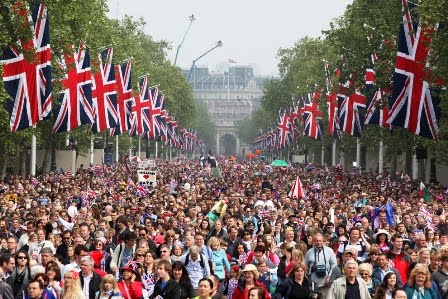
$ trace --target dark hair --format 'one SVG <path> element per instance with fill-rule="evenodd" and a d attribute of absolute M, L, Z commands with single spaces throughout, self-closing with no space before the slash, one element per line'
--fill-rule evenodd
<path fill-rule="evenodd" d="M 32 279 L 30 282 L 29 280 L 28 286 L 32 283 L 38 283 L 40 289 L 42 290 L 44 289 L 44 285 L 41 281 L 36 278 Z"/>
<path fill-rule="evenodd" d="M 116 221 L 117 223 L 121 223 L 125 225 L 126 226 L 128 226 L 128 217 L 125 216 L 125 215 L 121 215 L 117 217 Z"/>
<path fill-rule="evenodd" d="M 133 231 L 128 230 L 124 231 L 121 235 L 121 240 L 126 242 L 127 241 L 133 240 L 137 240 L 137 236 L 135 232 Z"/>
<path fill-rule="evenodd" d="M 85 245 L 79 244 L 75 246 L 74 250 L 74 254 L 75 256 L 79 256 L 81 252 L 82 251 L 89 252 L 89 250 Z"/>
<path fill-rule="evenodd" d="M 62 278 L 60 269 L 57 263 L 53 261 L 51 261 L 47 264 L 46 269 L 47 276 L 48 275 L 47 271 L 50 270 L 51 270 L 55 272 L 55 276 L 54 280 L 57 281 L 61 281 Z"/>
<path fill-rule="evenodd" d="M 233 257 L 238 258 L 239 258 L 238 249 L 238 248 L 240 245 L 243 246 L 244 250 L 244 252 L 247 252 L 247 248 L 246 244 L 242 242 L 239 242 L 234 245 L 234 249 L 232 255 Z"/>
<path fill-rule="evenodd" d="M 34 279 L 36 279 L 36 281 L 39 277 L 43 277 L 41 278 L 45 281 L 44 282 L 43 286 L 46 288 L 48 286 L 49 282 L 49 278 L 47 274 L 43 273 L 39 273 L 37 274 L 36 274 Z"/>
<path fill-rule="evenodd" d="M 214 284 L 212 280 L 209 278 L 205 277 L 201 279 L 200 279 L 198 284 L 198 286 L 201 282 L 206 281 L 209 283 L 211 289 L 213 290 Z"/>
<path fill-rule="evenodd" d="M 254 250 L 254 252 L 260 252 L 265 253 L 266 251 L 266 249 L 264 245 L 257 245 Z"/>
<path fill-rule="evenodd" d="M 256 299 L 264 299 L 266 295 L 266 293 L 265 289 L 262 288 L 258 286 L 254 286 L 256 287 L 252 287 L 249 291 L 249 295 L 252 290 L 257 290 L 258 292 L 258 298 Z"/>
<path fill-rule="evenodd" d="M 188 275 L 188 273 L 184 265 L 181 261 L 176 261 L 170 266 L 172 266 L 171 273 L 171 277 L 174 277 L 173 271 L 176 270 L 181 270 L 182 272 L 182 274 L 179 281 L 179 284 L 184 285 L 191 284 L 191 281 Z"/>
<path fill-rule="evenodd" d="M 387 280 L 393 275 L 397 275 L 393 272 L 390 272 L 386 274 L 385 275 L 382 282 L 378 288 L 377 288 L 375 293 L 374 298 L 384 298 L 386 294 L 386 292 L 388 288 Z M 393 291 L 396 291 L 398 288 L 398 284 L 396 283 Z"/>
<path fill-rule="evenodd" d="M 397 239 L 403 239 L 403 236 L 400 234 L 395 234 L 391 237 L 391 241 L 393 242 Z"/>
<path fill-rule="evenodd" d="M 20 250 L 15 254 L 15 258 L 16 266 L 17 268 L 18 262 L 18 255 L 20 254 L 24 254 L 26 257 L 27 261 L 26 266 L 29 267 L 30 265 L 30 259 L 29 255 L 27 251 L 20 249 L 22 250 Z"/>
<path fill-rule="evenodd" d="M 4 263 L 8 263 L 10 259 L 13 256 L 9 253 L 5 253 L 5 254 L 0 255 L 0 266 L 3 266 Z"/>

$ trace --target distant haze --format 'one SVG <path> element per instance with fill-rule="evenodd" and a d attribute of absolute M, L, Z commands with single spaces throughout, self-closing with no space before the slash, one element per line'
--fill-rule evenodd
<path fill-rule="evenodd" d="M 278 65 L 277 53 L 279 48 L 290 48 L 301 38 L 307 36 L 316 37 L 321 35 L 321 31 L 329 28 L 329 24 L 333 19 L 342 15 L 347 5 L 353 2 L 352 0 L 315 0 L 311 1 L 295 0 L 229 0 L 225 1 L 203 0 L 167 0 L 163 1 L 143 0 L 108 0 L 111 18 L 122 18 L 125 14 L 138 18 L 143 17 L 147 24 L 145 31 L 156 40 L 167 40 L 173 48 L 168 52 L 168 57 L 173 63 L 177 47 L 189 24 L 189 16 L 193 14 L 196 19 L 193 23 L 178 56 L 177 65 L 188 70 L 191 66 L 192 61 L 214 46 L 218 40 L 222 40 L 223 46 L 214 50 L 197 62 L 198 66 L 206 65 L 217 72 L 221 72 L 228 68 L 228 58 L 236 61 L 237 65 L 252 65 L 257 75 L 278 76 Z"/>

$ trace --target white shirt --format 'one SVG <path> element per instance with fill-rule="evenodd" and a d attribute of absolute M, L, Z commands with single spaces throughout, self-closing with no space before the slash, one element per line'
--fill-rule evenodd
<path fill-rule="evenodd" d="M 89 285 L 91 278 L 92 280 L 93 274 L 93 273 L 89 276 L 85 276 L 83 273 L 82 276 L 84 281 L 83 290 L 83 291 L 85 298 L 89 298 Z"/>

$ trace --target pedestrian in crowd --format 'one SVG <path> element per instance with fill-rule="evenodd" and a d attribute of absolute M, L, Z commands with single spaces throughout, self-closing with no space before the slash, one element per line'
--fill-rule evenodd
<path fill-rule="evenodd" d="M 180 295 L 179 299 L 183 299 L 192 298 L 194 297 L 194 291 L 193 286 L 189 277 L 186 269 L 183 263 L 179 261 L 177 261 L 172 264 L 172 270 L 171 277 L 176 281 L 180 288 Z"/>
<path fill-rule="evenodd" d="M 371 265 L 368 263 L 361 263 L 358 268 L 358 272 L 361 278 L 363 278 L 365 282 L 366 283 L 371 297 L 373 297 L 374 294 L 377 288 L 381 283 L 381 281 L 374 278 L 372 278 L 372 274 L 373 270 Z"/>
<path fill-rule="evenodd" d="M 123 299 L 123 297 L 118 287 L 117 282 L 114 276 L 110 274 L 106 274 L 102 279 L 99 287 L 99 291 L 95 294 L 95 298 L 98 299 Z"/>
<path fill-rule="evenodd" d="M 409 277 L 405 291 L 408 298 L 414 298 L 414 297 L 426 299 L 436 299 L 437 295 L 431 284 L 431 280 L 429 271 L 426 265 L 422 264 L 417 264 L 412 270 Z"/>
<path fill-rule="evenodd" d="M 393 293 L 400 289 L 399 288 L 397 282 L 397 277 L 395 273 L 393 272 L 388 272 L 384 277 L 383 281 L 381 283 L 376 290 L 374 296 L 371 297 L 374 299 L 384 299 L 393 298 Z"/>
<path fill-rule="evenodd" d="M 143 287 L 139 273 L 133 267 L 127 266 L 119 269 L 122 274 L 122 279 L 117 282 L 120 291 L 124 299 L 140 299 L 143 294 Z"/>
<path fill-rule="evenodd" d="M 160 260 L 157 265 L 157 274 L 159 278 L 154 288 L 154 293 L 148 298 L 153 299 L 158 298 L 158 296 L 165 298 L 180 298 L 180 286 L 175 280 L 171 278 L 170 273 L 172 270 L 172 266 L 170 262 L 165 260 Z"/>
<path fill-rule="evenodd" d="M 354 298 L 367 299 L 371 298 L 367 285 L 363 279 L 357 277 L 358 268 L 358 264 L 355 260 L 351 259 L 346 262 L 344 266 L 346 276 L 336 279 L 332 284 L 326 298 L 329 299 L 335 299 Z"/>
<path fill-rule="evenodd" d="M 26 291 L 28 286 L 28 284 L 31 280 L 31 272 L 30 265 L 29 256 L 27 252 L 20 250 L 15 256 L 15 265 L 14 269 L 11 274 L 6 280 L 12 289 L 14 298 L 21 298 Z"/>
<path fill-rule="evenodd" d="M 77 272 L 73 270 L 65 272 L 63 286 L 60 299 L 87 299 L 85 296 L 83 291 L 81 287 L 81 284 L 79 276 L 79 272 Z"/>
<path fill-rule="evenodd" d="M 203 278 L 199 280 L 198 296 L 194 297 L 194 299 L 209 299 L 213 298 L 211 296 L 213 293 L 213 289 L 214 285 L 212 280 L 208 278 Z"/>
<path fill-rule="evenodd" d="M 305 299 L 312 298 L 312 288 L 311 284 L 306 276 L 306 266 L 302 263 L 296 263 L 292 269 L 287 279 L 283 280 L 281 284 L 277 286 L 275 296 L 272 298 L 277 299 L 285 298 L 296 299 Z"/>
<path fill-rule="evenodd" d="M 255 265 L 247 264 L 242 271 L 244 278 L 239 280 L 236 288 L 232 295 L 232 299 L 241 299 L 246 298 L 248 293 L 250 289 L 256 286 L 261 287 L 265 289 L 264 285 L 258 281 L 259 277 L 259 273 Z M 265 299 L 271 298 L 269 292 L 265 291 Z"/>

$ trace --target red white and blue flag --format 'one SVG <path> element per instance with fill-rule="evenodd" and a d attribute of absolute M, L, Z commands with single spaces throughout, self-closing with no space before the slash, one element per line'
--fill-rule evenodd
<path fill-rule="evenodd" d="M 338 106 L 338 102 L 337 93 L 333 92 L 333 83 L 329 69 L 329 64 L 324 62 L 324 66 L 326 77 L 326 101 L 328 110 L 328 122 L 329 120 L 328 129 L 330 135 L 339 139 L 343 137 L 340 130 L 340 124 Z"/>
<path fill-rule="evenodd" d="M 134 97 L 132 102 L 130 122 L 131 128 L 130 126 L 129 135 L 133 136 L 141 135 L 151 129 L 146 126 L 145 130 L 145 122 L 144 118 L 145 116 L 145 112 L 148 108 L 149 102 L 148 95 L 147 80 L 147 76 L 143 76 L 139 78 L 138 87 L 139 91 L 134 93 Z"/>
<path fill-rule="evenodd" d="M 380 127 L 388 128 L 392 127 L 387 122 L 388 112 L 388 108 L 387 97 L 384 91 L 379 88 L 375 83 L 376 81 L 374 65 L 377 60 L 376 54 L 371 54 L 370 65 L 366 71 L 366 91 L 367 107 L 364 124 L 380 125 Z"/>
<path fill-rule="evenodd" d="M 303 111 L 304 127 L 304 135 L 316 140 L 322 140 L 322 134 L 321 125 L 318 120 L 322 118 L 322 114 L 319 108 L 318 103 L 318 99 L 320 95 L 319 93 L 309 94 L 308 95 L 308 100 L 305 104 Z"/>
<path fill-rule="evenodd" d="M 113 47 L 102 50 L 99 56 L 99 65 L 100 69 L 98 73 L 94 74 L 92 92 L 93 104 L 95 115 L 95 121 L 92 127 L 92 132 L 100 132 L 118 126 L 119 122 L 117 108 L 117 93 L 114 66 L 112 62 L 113 54 Z"/>
<path fill-rule="evenodd" d="M 159 124 L 158 119 L 162 110 L 160 105 L 161 103 L 159 99 L 160 96 L 158 86 L 155 86 L 148 89 L 148 109 L 144 112 L 144 116 L 145 122 L 148 127 L 148 138 L 153 140 L 162 135 L 162 131 Z"/>
<path fill-rule="evenodd" d="M 279 148 L 283 148 L 289 146 L 292 141 L 292 127 L 290 121 L 289 116 L 287 112 L 283 112 L 282 114 L 280 111 L 279 116 L 277 121 L 278 139 L 278 146 Z"/>
<path fill-rule="evenodd" d="M 413 7 L 415 6 L 406 0 L 402 0 L 403 15 L 400 27 L 396 60 L 395 72 L 393 76 L 393 90 L 389 102 L 390 109 L 387 123 L 405 128 L 412 133 L 437 140 L 439 131 L 438 124 L 438 120 L 440 113 L 438 102 L 431 94 L 429 84 L 425 79 L 427 74 L 426 67 L 426 61 L 429 51 L 428 47 L 431 40 L 429 33 L 433 30 L 428 27 L 422 28 L 418 23 L 418 19 L 413 16 Z"/>
<path fill-rule="evenodd" d="M 64 88 L 59 95 L 58 100 L 60 104 L 55 110 L 56 119 L 53 128 L 53 133 L 70 131 L 84 124 L 92 124 L 94 120 L 94 114 L 92 102 L 92 77 L 90 65 L 90 55 L 83 42 L 76 51 L 74 48 L 71 53 L 66 53 L 61 61 L 60 66 L 65 73 L 61 83 Z"/>
<path fill-rule="evenodd" d="M 117 86 L 117 109 L 119 124 L 117 127 L 111 128 L 111 135 L 119 135 L 127 131 L 131 128 L 130 119 L 132 103 L 134 99 L 133 95 L 132 86 L 131 76 L 132 72 L 132 60 L 128 60 L 120 66 L 121 65 L 115 65 L 115 74 Z"/>
<path fill-rule="evenodd" d="M 294 182 L 290 191 L 288 195 L 291 199 L 295 199 L 295 198 L 299 199 L 304 197 L 304 193 L 302 184 L 300 179 L 298 175 L 296 179 Z"/>
<path fill-rule="evenodd" d="M 35 1 L 31 16 L 23 3 L 18 3 L 12 9 L 14 14 L 27 20 L 27 25 L 31 27 L 32 39 L 19 41 L 22 49 L 20 51 L 16 48 L 9 48 L 4 51 L 0 61 L 3 65 L 3 80 L 5 85 L 5 89 L 10 97 L 7 102 L 10 118 L 10 127 L 11 131 L 18 131 L 36 125 L 38 121 L 49 117 L 51 110 L 52 91 L 51 78 L 51 57 L 49 31 L 49 22 L 47 16 L 47 8 L 39 1 Z M 24 53 L 30 53 L 31 57 L 25 57 Z"/>
<path fill-rule="evenodd" d="M 360 137 L 362 134 L 362 129 L 363 121 L 359 111 L 365 109 L 366 105 L 366 97 L 356 90 L 351 92 L 352 87 L 351 82 L 347 82 L 344 86 L 340 86 L 338 96 L 338 105 L 339 115 L 341 130 L 352 136 Z"/>

